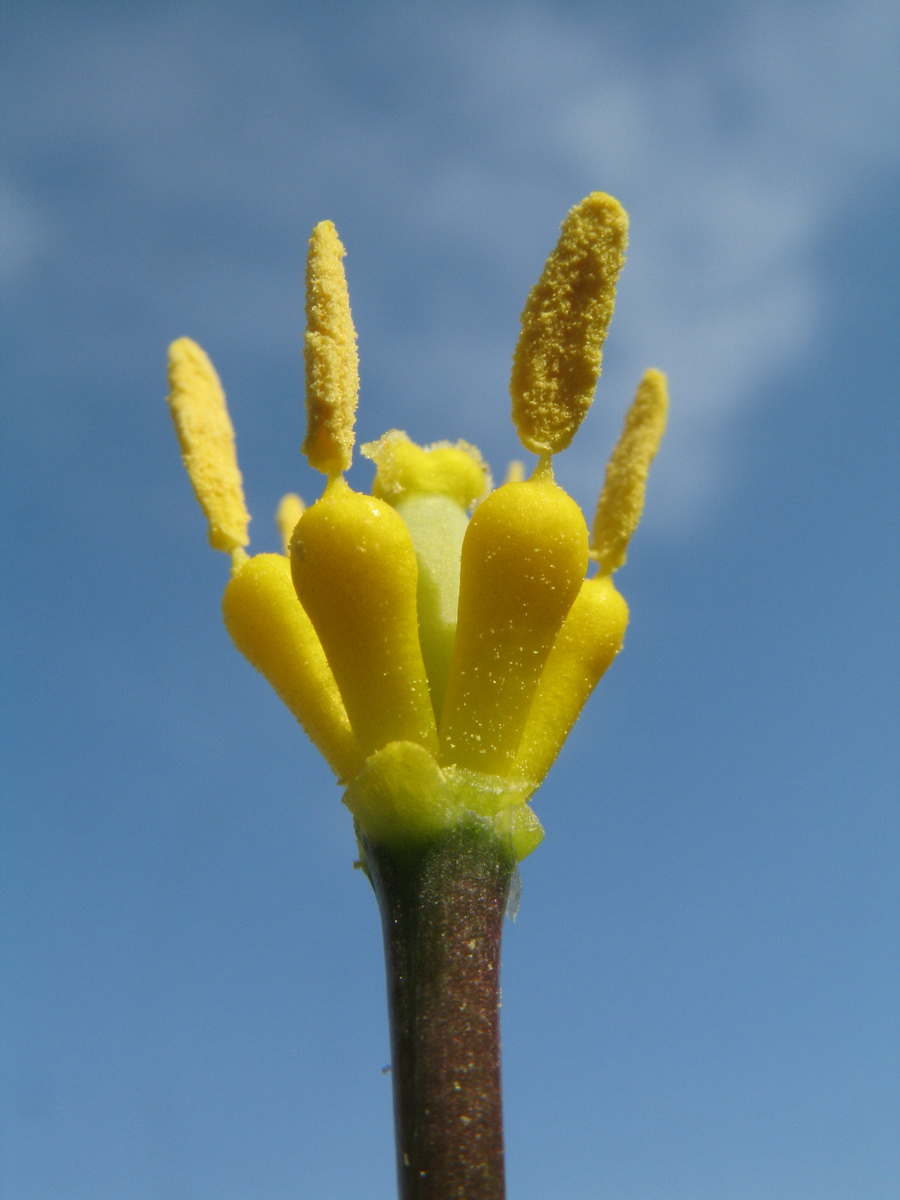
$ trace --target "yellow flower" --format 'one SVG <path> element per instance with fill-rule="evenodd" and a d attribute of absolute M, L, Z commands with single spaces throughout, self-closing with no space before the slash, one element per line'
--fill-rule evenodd
<path fill-rule="evenodd" d="M 558 244 L 526 302 L 512 376 L 513 419 L 523 445 L 540 456 L 529 479 L 518 462 L 498 489 L 476 448 L 464 442 L 418 447 L 397 429 L 361 449 L 377 466 L 371 496 L 351 490 L 342 473 L 351 465 L 358 384 L 356 343 L 342 261 L 345 252 L 330 221 L 313 230 L 307 268 L 307 434 L 302 448 L 311 465 L 328 476 L 323 496 L 307 510 L 294 494 L 283 499 L 277 518 L 286 553 L 246 555 L 248 515 L 225 400 L 216 373 L 201 348 L 186 338 L 170 349 L 170 405 L 186 467 L 209 524 L 210 543 L 232 556 L 232 574 L 222 602 L 226 627 L 239 650 L 268 679 L 346 787 L 344 798 L 366 838 L 396 845 L 433 836 L 472 815 L 494 826 L 521 859 L 538 844 L 543 830 L 526 802 L 547 773 L 591 691 L 622 646 L 629 610 L 610 577 L 622 563 L 642 509 L 647 471 L 664 430 L 667 405 L 665 376 L 646 371 L 609 464 L 590 539 L 579 507 L 554 481 L 551 457 L 570 443 L 592 400 L 627 240 L 627 217 L 614 198 L 595 192 L 568 213 Z M 597 572 L 585 579 L 590 558 Z"/>

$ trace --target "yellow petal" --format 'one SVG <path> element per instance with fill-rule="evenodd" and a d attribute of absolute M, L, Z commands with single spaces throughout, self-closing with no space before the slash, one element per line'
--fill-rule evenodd
<path fill-rule="evenodd" d="M 302 449 L 312 467 L 330 475 L 347 470 L 351 464 L 354 439 L 354 423 L 359 385 L 356 339 L 342 259 L 346 252 L 331 221 L 323 221 L 316 226 L 310 240 L 306 277 L 306 302 L 307 324 L 304 348 L 306 372 L 307 433 Z"/>
<path fill-rule="evenodd" d="M 621 648 L 628 620 L 628 607 L 609 576 L 601 575 L 584 581 L 547 660 L 537 688 L 516 759 L 516 770 L 525 778 L 539 785 L 553 763 L 590 694 Z"/>
<path fill-rule="evenodd" d="M 571 210 L 564 222 L 557 247 L 549 257 L 538 283 L 532 288 L 522 315 L 522 330 L 514 357 L 511 384 L 513 422 L 525 447 L 539 454 L 554 453 L 567 447 L 591 405 L 601 367 L 602 348 L 613 313 L 616 282 L 625 260 L 628 224 L 627 215 L 615 199 L 603 193 L 593 193 Z"/>
<path fill-rule="evenodd" d="M 234 432 L 219 379 L 210 361 L 200 346 L 190 339 L 182 338 L 172 343 L 169 352 L 169 405 L 179 442 L 184 463 L 199 503 L 209 523 L 209 541 L 213 548 L 228 553 L 248 544 L 247 528 L 250 519 L 245 504 L 241 475 L 237 463 Z"/>
<path fill-rule="evenodd" d="M 475 510 L 463 542 L 458 623 L 441 725 L 444 762 L 505 776 L 511 771 L 532 698 L 547 657 L 581 585 L 587 563 L 587 530 L 576 503 L 546 476 L 525 482 L 502 485 Z"/>
<path fill-rule="evenodd" d="M 666 376 L 658 370 L 650 369 L 645 372 L 627 416 L 621 436 L 610 458 L 594 521 L 591 556 L 597 560 L 603 572 L 612 573 L 624 564 L 629 541 L 640 520 L 643 508 L 648 469 L 657 451 L 665 429 L 668 406 Z"/>
<path fill-rule="evenodd" d="M 322 498 L 304 513 L 294 533 L 291 548 L 292 571 L 297 594 L 313 622 L 335 676 L 353 728 L 367 755 L 394 741 L 413 741 L 436 753 L 437 745 L 434 717 L 418 636 L 416 559 L 409 533 L 401 517 L 383 500 L 353 492 L 340 475 L 330 482 Z"/>
<path fill-rule="evenodd" d="M 237 648 L 270 683 L 340 779 L 346 781 L 355 777 L 364 765 L 364 755 L 350 727 L 345 709 L 318 637 L 294 590 L 288 560 L 279 554 L 264 554 L 247 559 L 232 575 L 222 600 L 225 625 Z"/>
<path fill-rule="evenodd" d="M 289 553 L 290 540 L 297 523 L 305 510 L 305 506 L 300 496 L 294 493 L 287 493 L 282 498 L 276 512 L 275 521 L 280 534 L 285 555 Z"/>

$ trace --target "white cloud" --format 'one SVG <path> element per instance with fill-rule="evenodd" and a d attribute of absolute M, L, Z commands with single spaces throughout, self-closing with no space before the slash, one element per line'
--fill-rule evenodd
<path fill-rule="evenodd" d="M 670 372 L 675 408 L 666 450 L 656 468 L 665 497 L 659 509 L 670 526 L 693 518 L 726 474 L 734 451 L 735 420 L 747 405 L 765 396 L 785 369 L 802 361 L 826 320 L 834 319 L 835 294 L 824 253 L 870 177 L 896 164 L 898 12 L 894 7 L 872 0 L 867 4 L 735 7 L 731 20 L 700 40 L 672 45 L 667 55 L 642 58 L 602 38 L 602 21 L 565 19 L 537 6 L 484 17 L 478 37 L 461 31 L 455 58 L 470 67 L 460 86 L 484 101 L 482 169 L 494 175 L 494 189 L 483 183 L 481 195 L 498 190 L 511 168 L 525 176 L 534 196 L 559 190 L 559 178 L 605 187 L 621 195 L 633 213 L 633 252 L 622 283 L 622 308 L 611 337 L 620 339 L 619 368 L 600 388 L 622 391 L 649 360 Z M 515 120 L 530 133 L 524 166 L 520 135 L 507 140 L 507 125 Z M 596 468 L 577 442 L 575 471 L 581 478 Z"/>
<path fill-rule="evenodd" d="M 29 164 L 62 164 L 53 225 L 71 272 L 84 280 L 71 322 L 93 319 L 104 302 L 129 315 L 151 307 L 180 334 L 188 305 L 202 307 L 217 338 L 254 356 L 278 348 L 297 354 L 303 245 L 311 221 L 332 214 L 344 233 L 370 396 L 391 401 L 383 419 L 394 424 L 422 405 L 453 426 L 422 433 L 497 441 L 494 403 L 503 407 L 518 309 L 568 205 L 595 186 L 618 193 L 633 214 L 632 248 L 601 387 L 613 425 L 645 364 L 669 370 L 674 392 L 674 421 L 655 478 L 669 525 L 688 525 L 729 474 L 741 414 L 804 356 L 834 311 L 824 250 L 867 183 L 896 166 L 898 13 L 882 0 L 841 3 L 733 6 L 708 32 L 689 32 L 665 47 L 652 44 L 649 7 L 609 32 L 602 8 L 564 15 L 552 5 L 390 5 L 351 27 L 290 20 L 278 7 L 186 3 L 149 16 L 79 19 L 51 41 L 26 37 L 10 76 L 35 97 L 26 115 L 5 137 L 26 178 Z M 38 229 L 20 197 L 0 192 L 7 276 L 34 252 Z M 584 500 L 596 486 L 596 441 L 586 436 L 571 451 L 565 470 Z M 128 308 L 120 300 L 129 287 L 141 302 Z M 67 335 L 66 369 L 78 338 Z"/>

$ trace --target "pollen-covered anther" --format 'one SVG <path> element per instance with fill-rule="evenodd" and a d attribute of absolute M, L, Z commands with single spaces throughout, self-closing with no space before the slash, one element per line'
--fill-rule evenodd
<path fill-rule="evenodd" d="M 242 479 L 237 461 L 234 432 L 219 379 L 208 357 L 196 342 L 184 337 L 173 342 L 169 350 L 168 370 L 170 387 L 168 402 L 185 466 L 198 501 L 208 521 L 210 543 L 213 548 L 230 554 L 247 544 L 249 517 L 244 499 Z"/>
<path fill-rule="evenodd" d="M 625 564 L 629 541 L 640 520 L 643 509 L 649 467 L 656 454 L 665 430 L 668 408 L 667 376 L 652 367 L 645 372 L 626 417 L 622 433 L 610 457 L 594 520 L 591 555 L 599 564 L 602 572 L 611 573 Z"/>
<path fill-rule="evenodd" d="M 342 262 L 345 252 L 332 221 L 323 221 L 316 226 L 310 239 L 306 275 L 306 304 L 307 326 L 304 345 L 306 378 L 307 433 L 302 449 L 312 467 L 330 476 L 347 470 L 351 464 L 354 439 L 354 424 L 359 386 L 358 358 L 347 284 Z"/>
<path fill-rule="evenodd" d="M 562 226 L 560 239 L 529 295 L 521 319 L 522 329 L 514 357 L 511 379 L 512 417 L 524 447 L 540 455 L 559 452 L 568 446 L 591 405 L 601 367 L 602 348 L 613 313 L 617 278 L 625 260 L 628 225 L 627 215 L 617 201 L 604 193 L 593 193 L 571 210 Z"/>

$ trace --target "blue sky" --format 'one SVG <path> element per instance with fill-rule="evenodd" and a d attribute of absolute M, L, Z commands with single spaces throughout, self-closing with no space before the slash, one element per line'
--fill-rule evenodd
<path fill-rule="evenodd" d="M 509 1187 L 513 1200 L 893 1200 L 900 1187 L 900 946 L 898 940 L 897 582 L 898 12 L 889 2 L 632 4 L 6 3 L 2 17 L 0 151 L 0 454 L 7 546 L 0 643 L 3 666 L 0 1191 L 7 1200 L 271 1200 L 391 1196 L 394 1187 L 380 929 L 336 786 L 285 710 L 230 646 L 217 614 L 228 563 L 209 549 L 163 406 L 165 346 L 188 333 L 212 354 L 230 396 L 257 549 L 274 549 L 273 508 L 288 487 L 314 499 L 321 482 L 302 462 L 302 277 L 307 236 L 318 219 L 333 218 L 343 240 L 362 362 L 361 439 L 399 426 L 419 440 L 466 437 L 500 470 L 517 452 L 506 387 L 521 306 L 568 208 L 590 190 L 612 191 L 630 211 L 633 235 L 595 407 L 556 475 L 589 511 L 628 398 L 645 365 L 669 372 L 673 416 L 621 585 L 633 611 L 628 641 L 538 797 L 547 841 L 523 867 L 522 911 L 505 936 L 503 1009 Z"/>

